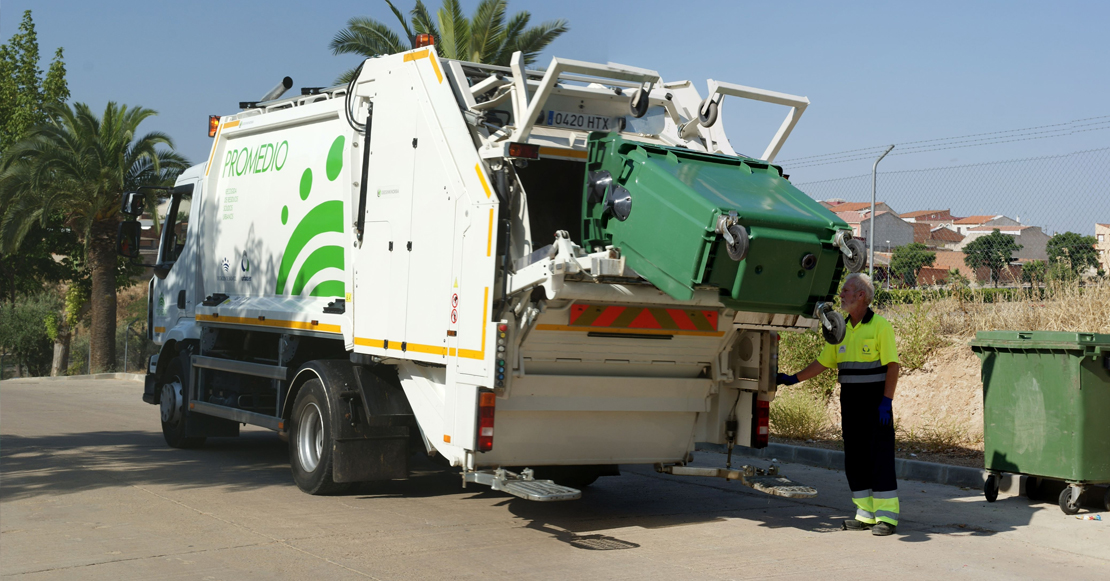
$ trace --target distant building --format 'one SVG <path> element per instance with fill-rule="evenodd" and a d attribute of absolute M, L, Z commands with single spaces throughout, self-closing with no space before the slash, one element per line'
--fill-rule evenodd
<path fill-rule="evenodd" d="M 852 211 L 861 212 L 870 211 L 871 206 L 870 202 L 843 202 L 839 200 L 826 200 L 818 203 L 836 213 Z M 894 212 L 889 206 L 883 202 L 876 202 L 875 207 L 876 213 L 881 212 Z"/>
<path fill-rule="evenodd" d="M 875 251 L 890 252 L 894 248 L 914 242 L 914 226 L 899 218 L 893 211 L 877 211 L 875 218 L 874 247 Z M 868 239 L 871 233 L 871 220 L 868 212 L 852 211 L 836 212 L 834 213 L 853 228 L 853 234 L 870 247 Z"/>
<path fill-rule="evenodd" d="M 939 226 L 935 227 L 929 222 L 914 222 L 910 224 L 914 229 L 914 242 L 924 244 L 929 247 L 935 249 L 940 248 L 955 249 L 954 247 L 962 241 L 964 237 L 948 227 Z"/>
<path fill-rule="evenodd" d="M 978 227 L 987 226 L 1020 226 L 1021 224 L 1017 221 L 1001 215 L 995 215 L 991 216 L 985 215 L 981 215 L 957 219 L 953 222 L 956 232 L 963 235 L 967 235 L 968 230 Z"/>
<path fill-rule="evenodd" d="M 957 220 L 951 214 L 949 209 L 943 210 L 924 210 L 904 213 L 898 216 L 909 223 L 921 223 L 944 222 L 951 223 Z"/>
<path fill-rule="evenodd" d="M 967 231 L 965 239 L 956 246 L 957 250 L 962 250 L 971 242 L 983 236 L 990 235 L 996 228 L 1000 232 L 1014 237 L 1016 243 L 1023 247 L 1012 255 L 1017 259 L 1042 260 L 1047 261 L 1048 257 L 1046 247 L 1050 237 L 1043 232 L 1040 227 L 1034 226 L 1010 225 L 985 225 L 971 228 Z"/>
<path fill-rule="evenodd" d="M 1098 254 L 1101 269 L 1105 272 L 1110 273 L 1110 224 L 1095 223 L 1095 235 L 1096 241 L 1095 248 Z"/>
<path fill-rule="evenodd" d="M 970 282 L 985 285 L 992 283 L 990 269 L 984 266 L 973 270 L 967 266 L 965 261 L 966 255 L 961 251 L 939 250 L 935 254 L 934 265 L 920 268 L 917 278 L 919 285 L 938 285 L 947 284 L 952 273 L 958 270 L 961 275 L 967 278 Z M 1022 267 L 1016 263 L 1002 270 L 999 282 L 1001 284 L 1014 284 L 1020 281 Z"/>

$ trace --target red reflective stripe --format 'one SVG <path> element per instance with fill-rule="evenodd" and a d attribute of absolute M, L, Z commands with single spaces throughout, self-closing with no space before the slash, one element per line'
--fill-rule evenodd
<path fill-rule="evenodd" d="M 684 311 L 679 309 L 666 309 L 666 311 L 671 317 L 681 330 L 687 330 L 694 331 L 698 330 L 695 324 L 690 319 Z"/>
<path fill-rule="evenodd" d="M 571 304 L 571 324 L 578 320 L 579 317 L 582 317 L 582 313 L 586 312 L 589 307 L 585 304 Z"/>
<path fill-rule="evenodd" d="M 590 326 L 597 327 L 608 327 L 625 311 L 625 307 L 617 306 L 610 306 L 605 309 Z"/>
<path fill-rule="evenodd" d="M 641 329 L 661 329 L 662 327 L 650 312 L 650 310 L 645 308 L 629 323 L 628 328 Z"/>
<path fill-rule="evenodd" d="M 717 323 L 718 313 L 715 311 L 702 311 L 702 313 L 706 318 L 708 322 L 712 325 L 714 331 L 717 329 Z"/>

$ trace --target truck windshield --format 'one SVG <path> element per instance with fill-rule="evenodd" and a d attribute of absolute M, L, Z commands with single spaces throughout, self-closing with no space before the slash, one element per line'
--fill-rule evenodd
<path fill-rule="evenodd" d="M 192 191 L 186 193 L 174 194 L 168 204 L 168 211 L 163 217 L 163 221 L 165 232 L 163 240 L 163 250 L 161 263 L 174 263 L 180 255 L 187 239 L 190 216 Z"/>

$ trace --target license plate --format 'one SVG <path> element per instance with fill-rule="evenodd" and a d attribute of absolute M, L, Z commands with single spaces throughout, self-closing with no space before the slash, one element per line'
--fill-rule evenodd
<path fill-rule="evenodd" d="M 615 118 L 605 116 L 549 110 L 546 114 L 545 121 L 547 126 L 561 127 L 591 131 L 611 131 L 616 130 Z"/>

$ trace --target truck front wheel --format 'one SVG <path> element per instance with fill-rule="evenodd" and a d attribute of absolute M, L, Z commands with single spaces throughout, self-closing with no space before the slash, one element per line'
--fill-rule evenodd
<path fill-rule="evenodd" d="M 304 492 L 315 495 L 337 494 L 346 489 L 347 485 L 334 482 L 332 473 L 333 455 L 332 411 L 322 382 L 317 378 L 303 384 L 296 397 L 290 422 L 289 437 L 290 462 L 295 483 Z"/>
<path fill-rule="evenodd" d="M 176 357 L 168 364 L 160 384 L 160 402 L 163 437 L 170 447 L 186 449 L 200 447 L 205 441 L 205 437 L 187 437 L 186 417 L 188 412 L 187 402 L 189 391 L 189 386 L 187 376 L 184 372 L 185 367 L 181 357 Z"/>

